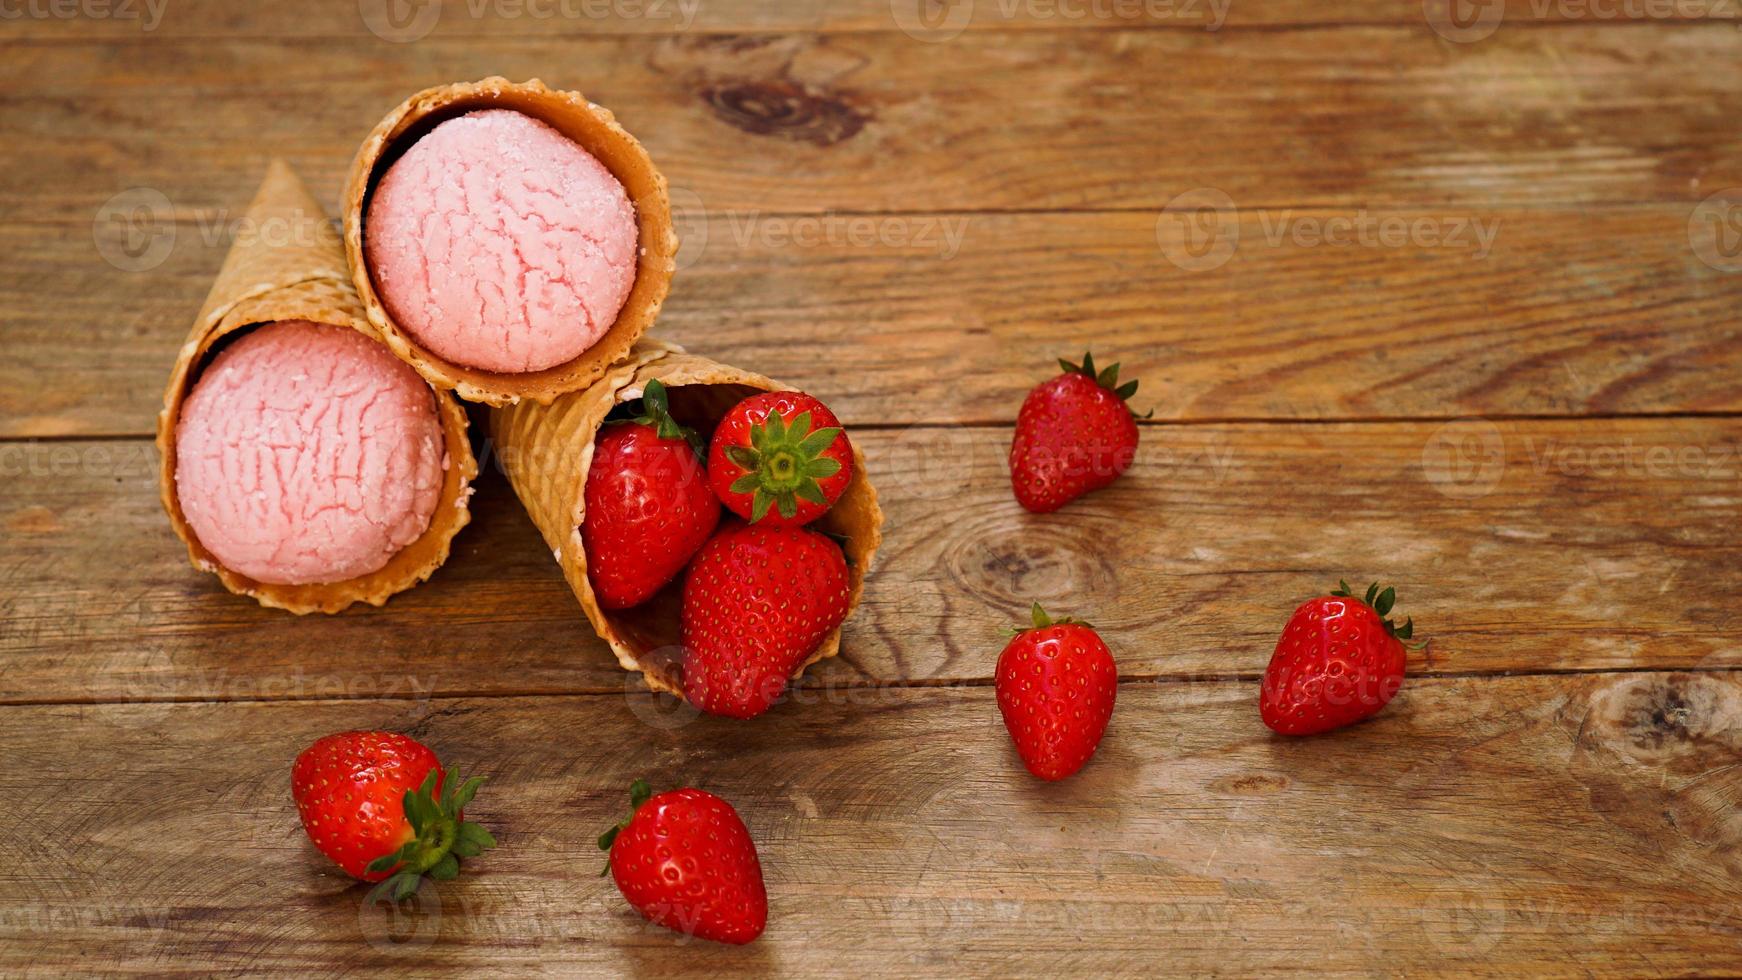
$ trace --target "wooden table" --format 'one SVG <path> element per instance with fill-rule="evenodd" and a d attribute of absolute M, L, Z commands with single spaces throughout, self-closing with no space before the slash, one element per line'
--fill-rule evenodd
<path fill-rule="evenodd" d="M 1449 11 L 1405 0 L 1049 0 L 760 2 L 744 0 L 276 4 L 198 0 L 57 6 L 15 0 L 0 23 L 0 337 L 0 972 L 500 969 L 616 973 L 1034 974 L 1270 971 L 1663 974 L 1742 971 L 1742 35 L 1732 5 L 1521 1 Z M 156 500 L 152 421 L 174 353 L 270 157 L 285 155 L 331 207 L 354 147 L 381 114 L 416 88 L 494 73 L 576 87 L 617 112 L 671 177 L 687 250 L 659 332 L 706 354 L 787 380 L 829 400 L 863 446 L 888 513 L 886 546 L 845 644 L 786 704 L 750 724 L 689 716 L 641 691 L 594 638 L 530 523 L 491 466 L 448 566 L 384 608 L 302 618 L 260 609 L 189 567 Z M 473 810 L 503 845 L 397 918 L 375 910 L 306 843 L 286 787 L 290 759 L 318 735 L 352 726 L 404 729 L 490 781 Z M 747 949 L 692 942 L 641 924 L 599 872 L 594 836 L 619 816 L 633 777 L 705 787 L 735 801 L 759 841 L 772 902 L 769 932 Z M 1257 681 L 1288 611 L 1341 578 L 1390 581 L 1431 643 L 1393 706 L 1365 725 L 1310 741 L 1273 738 L 1257 719 Z M 1043 786 L 1019 771 L 988 686 L 1001 634 L 1032 599 L 1097 621 L 1121 662 L 1119 706 L 1099 756 L 1074 780 Z M 1120 484 L 1045 518 L 1018 509 L 1002 468 L 1016 406 L 1055 358 L 1087 348 L 1142 380 L 1143 451 Z"/>

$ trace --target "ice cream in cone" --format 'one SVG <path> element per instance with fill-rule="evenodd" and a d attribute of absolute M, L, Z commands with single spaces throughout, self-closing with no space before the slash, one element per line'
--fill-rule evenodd
<path fill-rule="evenodd" d="M 469 521 L 470 482 L 477 476 L 462 408 L 450 395 L 421 381 L 382 346 L 352 288 L 341 240 L 317 202 L 283 162 L 274 160 L 171 373 L 158 426 L 161 499 L 195 566 L 214 572 L 229 590 L 296 613 L 336 612 L 360 600 L 376 605 L 425 579 L 446 559 L 453 535 Z"/>
<path fill-rule="evenodd" d="M 345 244 L 359 298 L 389 347 L 429 381 L 468 400 L 503 406 L 526 399 L 542 403 L 588 387 L 625 356 L 654 321 L 667 293 L 678 249 L 665 182 L 640 144 L 605 110 L 573 92 L 552 90 L 537 80 L 520 83 L 490 78 L 420 91 L 389 113 L 366 138 L 353 163 L 343 202 Z"/>

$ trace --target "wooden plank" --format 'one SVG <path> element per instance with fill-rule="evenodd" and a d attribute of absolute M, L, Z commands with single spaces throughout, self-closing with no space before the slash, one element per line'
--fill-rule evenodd
<path fill-rule="evenodd" d="M 1012 420 L 1024 393 L 1058 356 L 1088 347 L 1146 383 L 1138 403 L 1168 419 L 1442 417 L 1470 414 L 1564 414 L 1742 410 L 1742 278 L 1705 264 L 1690 243 L 1685 205 L 1587 211 L 1258 209 L 1228 219 L 1229 253 L 1181 251 L 1180 225 L 1152 214 L 795 216 L 697 211 L 683 221 L 689 244 L 658 332 L 696 350 L 824 393 L 848 424 Z M 16 274 L 0 284 L 0 328 L 11 356 L 0 364 L 0 436 L 149 434 L 169 366 L 228 244 L 234 211 L 176 224 L 161 263 L 134 273 L 128 255 L 124 228 L 105 224 L 96 250 L 86 232 L 0 224 L 0 250 Z M 1367 245 L 1356 230 L 1339 246 L 1317 237 L 1366 216 Z"/>
<path fill-rule="evenodd" d="M 1737 19 L 1735 6 L 1719 0 L 1505 0 L 1475 5 L 1458 20 L 1445 10 L 1389 0 L 1023 0 L 835 0 L 823 5 L 777 4 L 741 0 L 432 0 L 393 9 L 383 0 L 307 2 L 292 6 L 235 4 L 219 0 L 114 0 L 110 3 L 22 0 L 7 10 L 12 37 L 54 41 L 103 39 L 121 43 L 169 38 L 373 38 L 392 43 L 484 37 L 542 37 L 556 35 L 902 31 L 928 43 L 941 43 L 968 31 L 1140 29 L 1223 30 L 1333 25 L 1441 26 L 1451 37 L 1482 39 L 1504 27 L 1550 23 L 1670 23 Z"/>
<path fill-rule="evenodd" d="M 0 788 L 11 802 L 0 817 L 0 970 L 12 975 L 104 968 L 161 972 L 286 970 L 321 976 L 388 967 L 429 973 L 467 967 L 687 974 L 915 975 L 1206 972 L 1720 974 L 1742 971 L 1742 926 L 1733 899 L 1742 880 L 1736 744 L 1742 685 L 1733 674 L 1650 674 L 1434 680 L 1413 685 L 1379 718 L 1336 736 L 1283 742 L 1258 724 L 1253 684 L 1126 684 L 1101 753 L 1072 781 L 1043 786 L 1019 772 L 989 689 L 887 690 L 866 701 L 781 708 L 751 724 L 702 719 L 676 729 L 646 722 L 643 697 L 277 704 L 10 707 L 0 711 Z M 306 843 L 285 785 L 293 755 L 319 735 L 351 727 L 408 729 L 451 763 L 492 777 L 467 815 L 492 827 L 502 844 L 393 925 Z M 645 775 L 661 787 L 692 783 L 732 799 L 757 839 L 771 898 L 770 929 L 755 945 L 733 950 L 646 928 L 599 875 L 594 835 L 621 815 L 629 781 Z"/>
<path fill-rule="evenodd" d="M 1742 75 L 1734 69 L 1735 27 L 1718 23 L 1617 28 L 1603 24 L 1503 31 L 1482 44 L 1455 44 L 1417 27 L 1231 32 L 1165 31 L 971 32 L 942 49 L 899 34 L 484 39 L 391 46 L 372 39 L 176 41 L 129 45 L 43 44 L 15 46 L 0 66 L 0 128 L 21 148 L 0 187 L 0 219 L 88 223 L 115 193 L 152 187 L 189 215 L 246 200 L 268 156 L 287 155 L 323 193 L 336 189 L 361 137 L 394 104 L 425 85 L 498 73 L 580 87 L 639 134 L 676 187 L 716 210 L 861 211 L 1159 209 L 1193 188 L 1218 188 L 1240 205 L 1372 208 L 1698 201 L 1714 190 L 1742 184 L 1742 136 L 1730 122 L 1742 111 Z"/>
<path fill-rule="evenodd" d="M 813 683 L 828 688 L 989 679 L 1003 629 L 1036 600 L 1102 625 L 1127 677 L 1258 676 L 1290 609 L 1343 578 L 1395 582 L 1406 612 L 1435 643 L 1410 661 L 1413 673 L 1446 673 L 1742 666 L 1742 543 L 1734 532 L 1742 515 L 1742 419 L 1670 419 L 1382 424 L 1145 426 L 1137 466 L 1117 485 L 1046 518 L 1024 514 L 1011 498 L 1004 466 L 1008 430 L 952 427 L 857 431 L 887 513 L 885 545 L 839 659 L 819 666 Z M 591 635 L 547 552 L 497 473 L 488 472 L 454 557 L 431 581 L 381 608 L 304 619 L 258 608 L 188 566 L 156 502 L 153 452 L 145 442 L 0 445 L 0 627 L 0 701 L 359 697 L 552 692 L 618 692 L 637 685 Z"/>

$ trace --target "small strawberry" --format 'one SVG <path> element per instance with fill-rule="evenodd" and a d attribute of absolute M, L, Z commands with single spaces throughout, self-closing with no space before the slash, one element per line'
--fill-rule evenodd
<path fill-rule="evenodd" d="M 1124 401 L 1137 391 L 1138 381 L 1117 384 L 1118 363 L 1097 374 L 1091 355 L 1086 353 L 1080 366 L 1060 359 L 1064 373 L 1031 389 L 1020 408 L 1009 458 L 1013 489 L 1019 504 L 1035 514 L 1054 511 L 1085 493 L 1108 486 L 1131 466 L 1140 436 L 1132 413 Z"/>
<path fill-rule="evenodd" d="M 717 525 L 721 506 L 709 486 L 694 443 L 696 433 L 678 424 L 669 413 L 666 390 L 658 380 L 648 380 L 642 395 L 640 416 L 607 424 L 598 436 L 585 487 L 585 515 L 581 526 L 589 581 L 602 607 L 613 610 L 631 607 L 646 601 L 677 576 Z"/>
<path fill-rule="evenodd" d="M 497 844 L 492 835 L 478 824 L 463 822 L 461 812 L 485 777 L 447 780 L 432 750 L 405 735 L 379 731 L 352 731 L 322 737 L 299 755 L 292 766 L 292 790 L 304 828 L 318 849 L 354 878 L 381 883 L 376 892 L 397 901 L 414 893 L 423 874 L 435 880 L 450 880 L 458 874 L 460 858 L 474 857 Z"/>
<path fill-rule="evenodd" d="M 835 416 L 819 400 L 800 392 L 765 392 L 743 399 L 726 413 L 714 431 L 708 457 L 708 475 L 715 493 L 728 509 L 751 522 L 778 525 L 802 525 L 810 522 L 833 506 L 851 480 L 853 463 L 850 443 Z"/>
<path fill-rule="evenodd" d="M 1346 726 L 1378 713 L 1400 689 L 1405 674 L 1406 642 L 1413 638 L 1413 620 L 1398 626 L 1386 618 L 1395 603 L 1395 589 L 1371 585 L 1363 599 L 1355 597 L 1345 581 L 1331 595 L 1308 600 L 1294 611 L 1283 631 L 1263 678 L 1259 711 L 1265 725 L 1284 735 L 1311 735 Z"/>
<path fill-rule="evenodd" d="M 1033 628 L 1019 629 L 998 658 L 994 686 L 1003 720 L 1028 771 L 1043 780 L 1057 781 L 1076 773 L 1095 752 L 1113 711 L 1117 687 L 1117 666 L 1108 648 L 1089 624 L 1067 618 L 1052 620 L 1036 602 L 1031 609 Z"/>
<path fill-rule="evenodd" d="M 609 852 L 608 868 L 621 894 L 646 920 L 684 934 L 725 943 L 746 944 L 760 936 L 767 920 L 767 898 L 756 847 L 738 813 L 723 798 L 688 787 L 651 796 L 647 782 L 636 779 L 631 788 L 632 814 L 599 838 L 599 847 Z"/>
<path fill-rule="evenodd" d="M 685 576 L 681 614 L 684 688 L 687 700 L 706 712 L 744 719 L 763 713 L 784 690 L 790 676 L 827 635 L 844 621 L 848 604 L 848 569 L 840 546 L 824 534 L 806 528 L 747 524 L 728 519 L 697 554 Z"/>

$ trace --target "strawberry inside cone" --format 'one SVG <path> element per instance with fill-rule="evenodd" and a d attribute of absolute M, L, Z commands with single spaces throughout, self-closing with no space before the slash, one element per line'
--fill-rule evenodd
<path fill-rule="evenodd" d="M 852 448 L 837 418 L 819 400 L 800 392 L 768 392 L 748 397 L 729 410 L 715 430 L 708 458 L 709 479 L 718 498 L 729 509 L 752 523 L 792 526 L 807 524 L 826 512 L 845 491 L 852 477 Z"/>
<path fill-rule="evenodd" d="M 637 412 L 631 405 L 628 417 L 607 422 L 597 437 L 585 488 L 585 516 L 580 530 L 588 556 L 587 573 L 591 587 L 603 609 L 624 609 L 646 602 L 679 575 L 696 551 L 707 541 L 719 520 L 721 506 L 707 483 L 698 452 L 700 436 L 671 416 L 665 387 L 657 380 L 647 381 Z"/>

